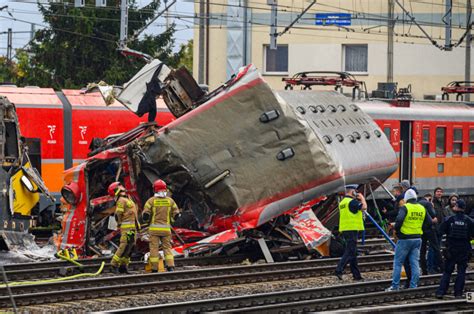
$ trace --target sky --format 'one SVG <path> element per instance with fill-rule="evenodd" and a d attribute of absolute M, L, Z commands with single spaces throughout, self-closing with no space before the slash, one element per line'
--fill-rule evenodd
<path fill-rule="evenodd" d="M 12 28 L 13 49 L 25 47 L 31 37 L 31 26 L 33 22 L 37 25 L 33 26 L 37 29 L 46 26 L 38 9 L 37 0 L 18 0 L 14 1 L 4 0 L 0 0 L 0 8 L 6 5 L 9 7 L 0 11 L 0 55 L 6 55 L 7 41 L 7 33 L 8 28 Z M 170 17 L 171 22 L 175 21 L 177 30 L 175 34 L 175 52 L 179 49 L 180 44 L 185 43 L 193 37 L 193 18 L 183 19 L 176 19 Z M 181 15 L 192 16 L 194 10 L 192 1 L 188 0 L 178 0 L 176 4 L 170 9 L 170 15 Z M 162 32 L 165 28 L 164 26 L 166 21 L 164 17 L 160 17 L 144 32 L 148 34 L 154 34 Z M 150 0 L 137 0 L 138 7 L 142 7 L 151 1 Z M 69 0 L 72 2 L 75 0 Z"/>

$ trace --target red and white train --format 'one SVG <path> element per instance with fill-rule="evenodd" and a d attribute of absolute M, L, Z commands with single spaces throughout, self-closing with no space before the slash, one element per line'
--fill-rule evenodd
<path fill-rule="evenodd" d="M 408 107 L 398 106 L 396 101 L 384 100 L 369 100 L 356 103 L 375 120 L 388 138 L 399 158 L 399 169 L 389 179 L 388 186 L 402 179 L 408 179 L 419 187 L 420 193 L 432 192 L 434 188 L 440 186 L 448 193 L 454 192 L 468 196 L 474 195 L 474 105 L 462 102 L 412 101 Z M 58 193 L 63 185 L 63 171 L 87 158 L 90 144 L 93 138 L 104 138 L 110 135 L 125 132 L 144 122 L 147 118 L 140 118 L 119 104 L 106 106 L 100 93 L 83 94 L 80 90 L 64 90 L 57 92 L 50 88 L 20 88 L 0 86 L 0 95 L 4 95 L 16 106 L 22 134 L 30 145 L 30 153 L 34 164 L 40 171 L 47 186 L 52 193 Z M 161 99 L 156 102 L 158 107 L 157 124 L 165 125 L 175 119 Z"/>
<path fill-rule="evenodd" d="M 146 116 L 141 119 L 118 103 L 107 106 L 99 93 L 91 93 L 85 94 L 78 90 L 69 90 L 55 91 L 51 88 L 21 88 L 0 86 L 0 94 L 6 97 L 15 105 L 22 135 L 26 138 L 29 149 L 29 154 L 33 164 L 41 173 L 47 187 L 57 197 L 63 185 L 63 171 L 85 160 L 89 151 L 89 147 L 93 138 L 104 138 L 112 134 L 119 134 L 127 131 L 146 121 Z M 175 119 L 162 100 L 157 100 L 158 112 L 156 122 L 160 125 L 164 125 Z"/>

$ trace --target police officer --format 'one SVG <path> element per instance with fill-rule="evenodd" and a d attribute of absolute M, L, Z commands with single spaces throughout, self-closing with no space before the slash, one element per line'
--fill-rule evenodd
<path fill-rule="evenodd" d="M 454 270 L 455 265 L 457 265 L 457 275 L 454 287 L 454 296 L 457 298 L 462 298 L 463 289 L 465 284 L 465 274 L 471 251 L 470 239 L 474 237 L 474 223 L 464 212 L 466 205 L 464 201 L 460 198 L 453 209 L 455 214 L 447 218 L 440 226 L 440 236 L 447 234 L 447 248 L 445 265 L 445 269 L 438 288 L 436 292 L 436 298 L 442 298 L 446 294 L 449 284 L 451 275 Z"/>
<path fill-rule="evenodd" d="M 158 180 L 153 183 L 154 196 L 149 199 L 144 206 L 143 217 L 143 222 L 150 222 L 149 230 L 150 238 L 149 244 L 150 246 L 150 260 L 152 267 L 152 272 L 158 272 L 159 252 L 160 241 L 162 246 L 167 270 L 172 272 L 174 269 L 174 258 L 171 249 L 171 224 L 174 220 L 175 216 L 179 215 L 179 209 L 173 199 L 167 196 L 167 184 L 162 180 Z"/>
<path fill-rule="evenodd" d="M 108 186 L 108 192 L 110 196 L 114 197 L 116 204 L 115 215 L 118 227 L 120 228 L 121 234 L 119 247 L 115 253 L 111 261 L 112 268 L 112 272 L 117 273 L 128 273 L 128 265 L 130 261 L 130 255 L 136 242 L 136 233 L 139 228 L 139 225 L 137 217 L 137 207 L 133 200 L 129 198 L 124 187 L 118 182 L 114 182 Z"/>
<path fill-rule="evenodd" d="M 395 229 L 397 234 L 398 240 L 395 251 L 392 281 L 392 285 L 385 291 L 394 291 L 399 290 L 401 272 L 401 268 L 407 257 L 409 259 L 411 271 L 411 276 L 409 288 L 416 288 L 418 283 L 420 273 L 419 270 L 419 264 L 422 230 L 432 224 L 430 216 L 426 212 L 425 207 L 417 203 L 417 197 L 416 193 L 413 189 L 409 189 L 405 193 L 404 197 L 405 205 L 401 207 L 395 223 Z"/>
<path fill-rule="evenodd" d="M 357 246 L 358 232 L 365 230 L 362 212 L 368 209 L 365 199 L 362 194 L 357 193 L 357 189 L 358 185 L 346 185 L 346 194 L 339 204 L 339 231 L 343 237 L 345 244 L 344 253 L 339 262 L 336 269 L 335 274 L 342 281 L 342 275 L 345 267 L 349 262 L 352 275 L 354 280 L 362 280 L 362 278 L 357 263 Z"/>

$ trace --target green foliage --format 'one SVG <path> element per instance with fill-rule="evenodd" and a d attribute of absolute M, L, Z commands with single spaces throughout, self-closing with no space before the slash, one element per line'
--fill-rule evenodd
<path fill-rule="evenodd" d="M 11 83 L 15 84 L 16 82 L 17 72 L 17 68 L 16 64 L 12 62 L 12 63 L 9 64 L 6 57 L 0 56 L 0 82 Z"/>
<path fill-rule="evenodd" d="M 178 53 L 178 65 L 179 67 L 183 66 L 186 67 L 192 74 L 193 66 L 193 41 L 191 38 L 186 44 L 182 44 Z"/>
<path fill-rule="evenodd" d="M 103 80 L 108 83 L 117 85 L 122 84 L 129 79 L 143 66 L 144 62 L 135 58 L 131 59 L 123 56 L 117 51 L 120 31 L 120 1 L 108 1 L 108 6 L 104 8 L 95 8 L 95 0 L 87 0 L 84 8 L 74 8 L 71 4 L 51 3 L 47 6 L 38 5 L 45 21 L 51 27 L 36 31 L 34 40 L 30 43 L 28 51 L 17 52 L 18 70 L 17 84 L 22 85 L 33 85 L 53 87 L 57 89 L 66 88 L 83 88 L 90 82 Z M 148 35 L 143 38 L 129 42 L 128 47 L 145 53 L 158 58 L 173 67 L 179 63 L 179 55 L 172 52 L 174 41 L 173 37 L 174 25 L 163 33 L 152 36 Z M 129 36 L 142 27 L 153 17 L 160 4 L 158 0 L 151 2 L 148 6 L 138 9 L 133 1 L 130 5 L 128 31 Z"/>

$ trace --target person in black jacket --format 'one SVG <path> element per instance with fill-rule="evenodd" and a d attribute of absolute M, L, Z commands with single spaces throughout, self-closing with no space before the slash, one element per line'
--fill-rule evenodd
<path fill-rule="evenodd" d="M 474 236 L 474 223 L 464 212 L 466 206 L 464 200 L 458 200 L 457 205 L 452 209 L 455 211 L 455 215 L 451 216 L 440 225 L 440 235 L 447 234 L 447 247 L 445 269 L 438 288 L 436 292 L 436 298 L 442 298 L 446 294 L 449 284 L 451 275 L 454 270 L 454 267 L 457 266 L 457 275 L 454 287 L 454 296 L 461 299 L 465 283 L 465 274 L 470 255 L 471 248 L 470 241 Z"/>
<path fill-rule="evenodd" d="M 440 268 L 443 269 L 443 262 L 441 254 L 440 245 L 435 227 L 432 225 L 424 226 L 423 231 L 421 247 L 420 252 L 420 266 L 422 270 L 422 274 L 426 275 L 429 273 L 437 273 L 431 270 L 428 272 L 426 255 L 427 253 L 427 247 L 429 247 L 432 251 L 434 255 L 434 262 L 436 265 L 440 265 Z M 436 213 L 431 202 L 430 202 L 425 198 L 423 198 L 418 201 L 418 203 L 424 206 L 432 220 L 436 217 Z"/>

